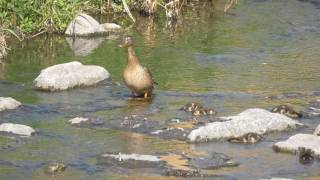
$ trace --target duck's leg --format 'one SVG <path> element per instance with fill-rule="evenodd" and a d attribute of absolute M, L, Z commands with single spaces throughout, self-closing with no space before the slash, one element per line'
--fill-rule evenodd
<path fill-rule="evenodd" d="M 145 91 L 144 96 L 145 99 L 148 98 L 148 92 L 146 92 Z"/>

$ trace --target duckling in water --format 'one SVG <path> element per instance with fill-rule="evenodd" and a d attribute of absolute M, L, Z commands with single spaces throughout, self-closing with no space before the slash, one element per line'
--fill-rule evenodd
<path fill-rule="evenodd" d="M 313 163 L 315 158 L 314 156 L 314 152 L 310 149 L 307 149 L 303 147 L 299 147 L 298 149 L 299 161 L 302 164 L 309 165 Z"/>
<path fill-rule="evenodd" d="M 277 106 L 270 111 L 274 113 L 279 113 L 287 116 L 291 118 L 301 118 L 302 116 L 302 114 L 297 112 L 290 107 L 286 105 L 281 105 Z"/>
<path fill-rule="evenodd" d="M 236 137 L 228 139 L 229 142 L 234 143 L 256 143 L 263 139 L 264 138 L 260 135 L 256 133 L 248 133 L 244 135 L 239 137 Z"/>
<path fill-rule="evenodd" d="M 217 112 L 213 109 L 207 109 L 201 108 L 203 109 L 199 109 L 192 111 L 192 115 L 196 116 L 207 115 L 215 115 L 216 113 Z"/>
<path fill-rule="evenodd" d="M 181 109 L 188 112 L 192 112 L 198 110 L 198 109 L 202 109 L 204 107 L 202 105 L 196 102 L 192 102 L 187 104 Z"/>
<path fill-rule="evenodd" d="M 56 173 L 60 173 L 64 171 L 66 168 L 66 166 L 64 164 L 60 163 L 53 163 L 47 166 L 49 167 L 46 168 L 46 172 L 52 174 Z"/>
<path fill-rule="evenodd" d="M 134 96 L 142 96 L 145 98 L 151 97 L 151 94 L 154 87 L 155 81 L 153 80 L 151 72 L 145 67 L 139 64 L 138 58 L 136 57 L 135 52 L 133 48 L 133 42 L 132 37 L 128 36 L 124 38 L 124 40 L 123 45 L 120 47 L 124 47 L 128 49 L 128 58 L 127 65 L 124 70 L 123 73 L 123 78 L 126 85 L 131 91 L 132 92 Z"/>

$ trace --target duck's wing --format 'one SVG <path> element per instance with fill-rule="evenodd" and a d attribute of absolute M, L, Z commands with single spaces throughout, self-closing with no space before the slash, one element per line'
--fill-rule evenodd
<path fill-rule="evenodd" d="M 148 68 L 143 66 L 144 69 L 147 74 L 148 72 L 148 74 L 152 81 L 152 83 L 158 85 L 158 83 L 154 80 L 151 72 Z"/>

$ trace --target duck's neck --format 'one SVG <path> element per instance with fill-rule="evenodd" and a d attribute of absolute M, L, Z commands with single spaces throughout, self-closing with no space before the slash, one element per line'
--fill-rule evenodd
<path fill-rule="evenodd" d="M 128 49 L 128 65 L 132 65 L 137 64 L 139 63 L 137 58 L 135 54 L 135 52 L 133 48 L 133 46 L 129 46 Z"/>

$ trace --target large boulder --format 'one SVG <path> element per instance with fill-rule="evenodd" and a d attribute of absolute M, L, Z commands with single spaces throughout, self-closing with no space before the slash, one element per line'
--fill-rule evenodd
<path fill-rule="evenodd" d="M 294 120 L 284 115 L 276 113 L 272 113 L 266 110 L 262 109 L 254 108 L 256 109 L 248 109 L 235 116 L 224 117 L 220 117 L 226 121 L 222 122 L 214 122 L 198 128 L 190 132 L 187 139 L 191 142 L 195 142 L 228 138 L 239 137 L 244 135 L 248 133 L 256 133 L 260 135 L 275 131 L 281 131 L 290 129 L 294 129 L 303 125 L 297 121 Z"/>
<path fill-rule="evenodd" d="M 28 126 L 19 124 L 7 123 L 3 123 L 1 124 L 0 125 L 0 132 L 10 133 L 23 136 L 27 136 L 28 137 L 32 135 L 35 131 L 34 129 Z"/>
<path fill-rule="evenodd" d="M 110 32 L 116 32 L 122 29 L 122 27 L 121 26 L 114 23 L 107 23 L 101 24 L 92 17 L 86 14 L 82 13 L 78 15 L 69 23 L 69 24 L 65 32 L 66 35 L 71 36 L 90 36 L 100 34 L 104 34 Z"/>
<path fill-rule="evenodd" d="M 56 91 L 65 90 L 76 87 L 85 86 L 89 86 L 97 84 L 99 82 L 109 78 L 110 76 L 108 71 L 102 67 L 93 65 L 84 65 L 79 62 L 76 61 L 67 63 L 55 65 L 47 68 L 41 71 L 40 75 L 34 80 L 34 85 L 37 89 L 41 90 L 50 91 Z"/>
<path fill-rule="evenodd" d="M 315 155 L 319 157 L 320 157 L 320 136 L 316 136 L 311 134 L 297 134 L 293 136 L 292 136 L 288 139 L 286 141 L 278 142 L 274 144 L 274 149 L 281 152 L 289 152 L 297 154 L 299 152 L 299 148 L 303 148 L 312 150 Z"/>
<path fill-rule="evenodd" d="M 94 34 L 101 33 L 105 32 L 104 28 L 100 26 L 99 22 L 98 22 L 92 17 L 86 14 L 82 13 L 78 15 L 70 22 L 65 32 L 66 35 L 75 36 L 73 35 L 82 36 L 86 36 Z"/>
<path fill-rule="evenodd" d="M 0 111 L 11 109 L 15 109 L 21 105 L 21 103 L 14 99 L 10 97 L 0 97 Z"/>

